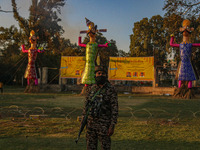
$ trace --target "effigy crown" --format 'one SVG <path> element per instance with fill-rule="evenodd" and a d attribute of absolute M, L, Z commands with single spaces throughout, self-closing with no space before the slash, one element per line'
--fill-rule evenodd
<path fill-rule="evenodd" d="M 30 35 L 30 36 L 34 36 L 35 35 L 35 31 L 33 30 L 31 30 Z"/>
<path fill-rule="evenodd" d="M 182 24 L 183 27 L 190 26 L 191 22 L 189 21 L 191 20 L 185 19 Z"/>

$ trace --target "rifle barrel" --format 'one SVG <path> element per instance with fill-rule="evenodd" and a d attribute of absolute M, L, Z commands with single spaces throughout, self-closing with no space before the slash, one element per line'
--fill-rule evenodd
<path fill-rule="evenodd" d="M 77 139 L 75 140 L 76 144 L 77 144 L 81 134 L 84 129 L 87 123 L 88 113 L 88 111 L 84 118 L 81 124 L 81 125 L 78 135 Z"/>

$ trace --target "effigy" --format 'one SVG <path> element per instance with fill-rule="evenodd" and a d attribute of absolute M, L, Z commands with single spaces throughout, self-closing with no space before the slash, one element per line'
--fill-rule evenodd
<path fill-rule="evenodd" d="M 96 25 L 92 22 L 89 19 L 85 18 L 86 19 L 86 23 L 88 27 L 88 30 L 84 31 L 80 31 L 81 35 L 82 33 L 87 33 L 88 37 L 89 35 L 90 40 L 87 44 L 83 44 L 81 41 L 81 36 L 79 38 L 78 45 L 82 47 L 86 47 L 86 59 L 85 68 L 82 76 L 81 83 L 86 85 L 87 86 L 95 83 L 95 66 L 98 53 L 97 47 L 108 47 L 108 43 L 102 44 L 97 44 L 95 41 L 96 37 L 96 33 L 99 32 L 105 32 L 108 30 L 104 29 L 97 30 L 97 25 Z"/>
<path fill-rule="evenodd" d="M 192 51 L 192 47 L 200 47 L 200 43 L 191 43 L 189 39 L 191 34 L 194 29 L 190 27 L 190 21 L 186 19 L 186 20 L 183 21 L 182 26 L 180 29 L 180 31 L 183 35 L 183 41 L 179 44 L 175 44 L 174 41 L 174 35 L 171 36 L 170 45 L 170 46 L 175 47 L 179 47 L 180 57 L 181 60 L 179 66 L 177 70 L 178 87 L 179 88 L 174 91 L 174 97 L 185 98 L 189 99 L 193 97 L 194 97 L 194 92 L 192 92 L 192 81 L 197 80 L 198 80 L 198 76 L 192 63 L 191 58 Z"/>
<path fill-rule="evenodd" d="M 39 37 L 35 35 L 37 34 L 32 30 L 30 33 L 29 42 L 31 43 L 31 47 L 27 50 L 25 49 L 24 45 L 20 46 L 22 47 L 22 52 L 24 53 L 28 53 L 28 62 L 24 77 L 25 78 L 27 79 L 27 87 L 25 91 L 26 92 L 32 92 L 36 91 L 32 89 L 33 85 L 37 86 L 38 84 L 38 75 L 37 75 L 35 62 L 37 57 L 37 53 L 41 53 L 45 51 L 40 49 L 37 49 L 36 44 L 37 46 L 37 39 L 39 39 Z"/>

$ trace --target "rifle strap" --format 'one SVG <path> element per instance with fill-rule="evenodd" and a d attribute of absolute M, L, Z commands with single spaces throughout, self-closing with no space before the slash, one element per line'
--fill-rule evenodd
<path fill-rule="evenodd" d="M 100 88 L 94 95 L 91 99 L 91 103 L 93 101 L 97 94 L 98 95 L 100 92 L 101 91 L 105 92 L 105 86 L 106 82 L 103 86 L 103 87 Z M 93 89 L 92 88 L 92 90 L 93 90 Z"/>
<path fill-rule="evenodd" d="M 91 99 L 91 102 L 95 100 L 93 99 L 99 94 L 103 87 L 99 89 L 94 95 Z"/>
<path fill-rule="evenodd" d="M 95 98 L 100 92 L 104 87 L 104 86 L 98 90 L 91 99 L 91 102 L 93 102 Z M 86 115 L 87 116 L 90 110 L 91 109 L 88 109 Z M 90 108 L 91 108 L 91 107 L 90 106 Z"/>

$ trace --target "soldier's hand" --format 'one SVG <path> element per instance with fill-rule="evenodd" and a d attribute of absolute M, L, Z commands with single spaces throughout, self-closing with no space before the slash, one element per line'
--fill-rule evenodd
<path fill-rule="evenodd" d="M 108 136 L 112 136 L 114 132 L 114 126 L 110 126 L 108 132 L 107 136 L 108 134 Z"/>

